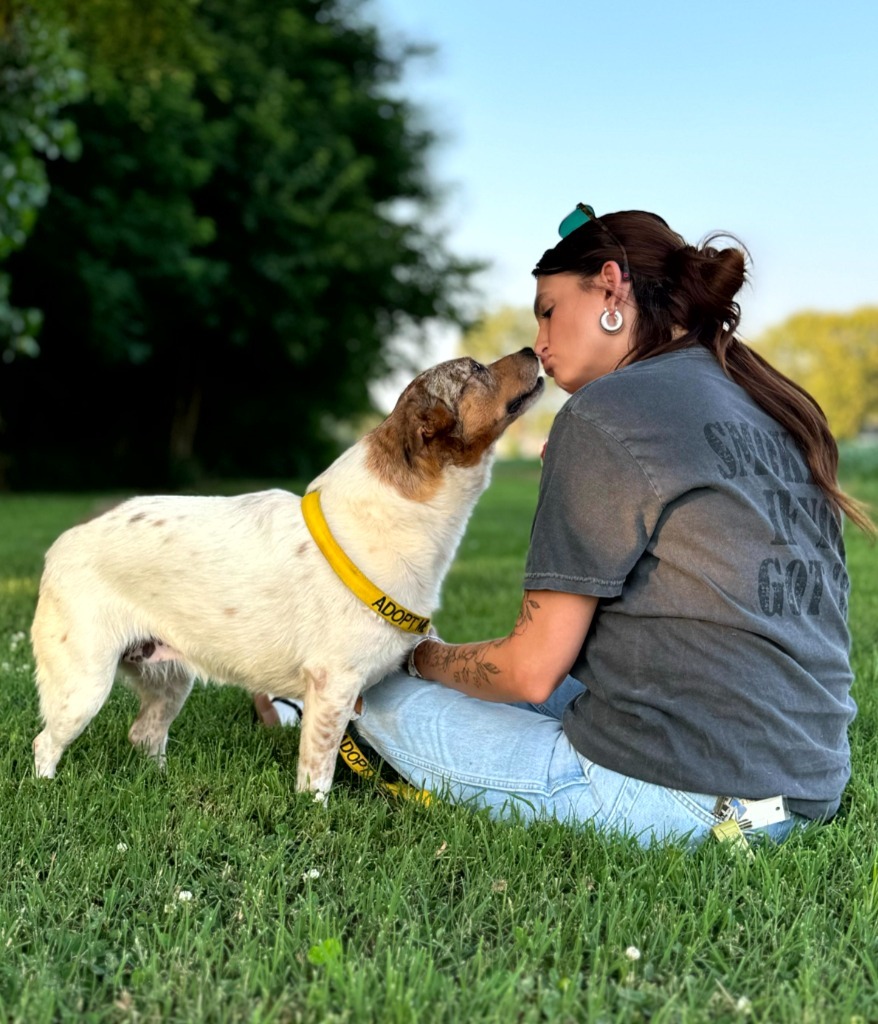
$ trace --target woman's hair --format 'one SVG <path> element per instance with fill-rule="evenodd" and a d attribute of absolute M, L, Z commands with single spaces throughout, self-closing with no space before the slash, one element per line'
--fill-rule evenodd
<path fill-rule="evenodd" d="M 839 512 L 844 512 L 857 526 L 871 533 L 876 532 L 864 506 L 843 492 L 837 481 L 838 448 L 821 407 L 803 388 L 777 370 L 736 336 L 741 310 L 734 298 L 746 280 L 746 250 L 737 239 L 722 232 L 710 235 L 697 246 L 688 245 L 661 217 L 644 211 L 624 211 L 596 217 L 567 235 L 552 249 L 545 252 L 532 273 L 536 276 L 575 272 L 583 279 L 595 277 L 607 261 L 617 261 L 624 275 L 629 275 L 637 308 L 626 364 L 699 344 L 712 352 L 728 377 L 743 388 L 755 402 L 793 436 L 804 455 L 814 479 Z M 718 249 L 713 243 L 728 236 L 737 245 Z"/>

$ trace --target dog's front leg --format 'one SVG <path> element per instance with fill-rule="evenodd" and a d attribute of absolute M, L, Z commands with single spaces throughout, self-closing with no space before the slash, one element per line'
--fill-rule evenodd
<path fill-rule="evenodd" d="M 332 783 L 338 750 L 346 727 L 350 720 L 361 685 L 360 677 L 341 678 L 334 676 L 330 679 L 326 670 L 306 671 L 306 683 L 297 775 L 297 789 L 301 792 L 313 792 L 316 800 L 325 803 Z"/>

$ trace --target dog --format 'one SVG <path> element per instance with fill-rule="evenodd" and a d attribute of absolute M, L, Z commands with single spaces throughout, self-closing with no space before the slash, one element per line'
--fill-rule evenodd
<path fill-rule="evenodd" d="M 332 783 L 337 752 L 358 696 L 402 663 L 439 603 L 440 589 L 477 500 L 488 485 L 497 439 L 541 394 L 544 383 L 534 351 L 528 347 L 485 366 L 468 356 L 444 362 L 420 374 L 405 388 L 387 419 L 350 447 L 306 487 L 306 494 L 317 491 L 330 534 L 359 571 L 389 597 L 378 612 L 356 596 L 326 559 L 303 515 L 303 498 L 278 488 L 236 496 L 138 496 L 62 534 L 47 551 L 31 633 L 43 729 L 33 743 L 36 775 L 51 778 L 65 749 L 80 735 L 105 702 L 118 675 L 140 695 L 140 707 L 128 737 L 163 765 L 169 729 L 197 679 L 241 686 L 252 693 L 301 698 L 304 705 L 295 788 L 325 801 Z"/>

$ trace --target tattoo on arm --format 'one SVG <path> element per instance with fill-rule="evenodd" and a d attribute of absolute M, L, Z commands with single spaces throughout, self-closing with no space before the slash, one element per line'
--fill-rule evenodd
<path fill-rule="evenodd" d="M 490 685 L 490 677 L 499 673 L 499 667 L 485 659 L 491 645 L 482 643 L 456 646 L 436 647 L 435 652 L 428 653 L 428 663 L 442 673 L 446 673 L 457 683 L 477 689 Z"/>
<path fill-rule="evenodd" d="M 511 637 L 523 634 L 533 619 L 533 612 L 539 610 L 540 606 L 526 591 L 521 609 L 510 637 L 477 644 L 435 646 L 434 650 L 426 654 L 426 664 L 441 673 L 447 673 L 455 682 L 477 690 L 491 685 L 491 677 L 499 674 L 500 670 L 496 664 L 488 660 L 490 650 L 502 647 Z"/>
<path fill-rule="evenodd" d="M 541 608 L 539 603 L 531 597 L 529 593 L 525 592 L 520 612 L 512 632 L 511 636 L 519 636 L 524 633 L 528 626 L 533 620 L 533 613 Z"/>

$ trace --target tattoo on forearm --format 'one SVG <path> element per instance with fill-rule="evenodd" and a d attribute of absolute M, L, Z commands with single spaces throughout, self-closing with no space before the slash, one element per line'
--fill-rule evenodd
<path fill-rule="evenodd" d="M 435 669 L 437 673 L 448 673 L 455 682 L 477 689 L 490 685 L 490 677 L 499 673 L 499 668 L 485 658 L 491 645 L 483 644 L 470 645 L 454 646 L 449 645 L 444 647 L 437 645 L 426 653 L 425 661 L 430 668 Z"/>
<path fill-rule="evenodd" d="M 485 643 L 466 645 L 434 645 L 425 652 L 425 667 L 434 670 L 436 674 L 446 673 L 456 682 L 464 686 L 479 689 L 491 685 L 491 677 L 500 674 L 499 666 L 487 659 L 490 650 L 500 648 L 508 642 L 509 636 Z M 525 593 L 520 612 L 510 636 L 520 636 L 533 620 L 533 613 L 541 607 L 529 594 Z"/>

